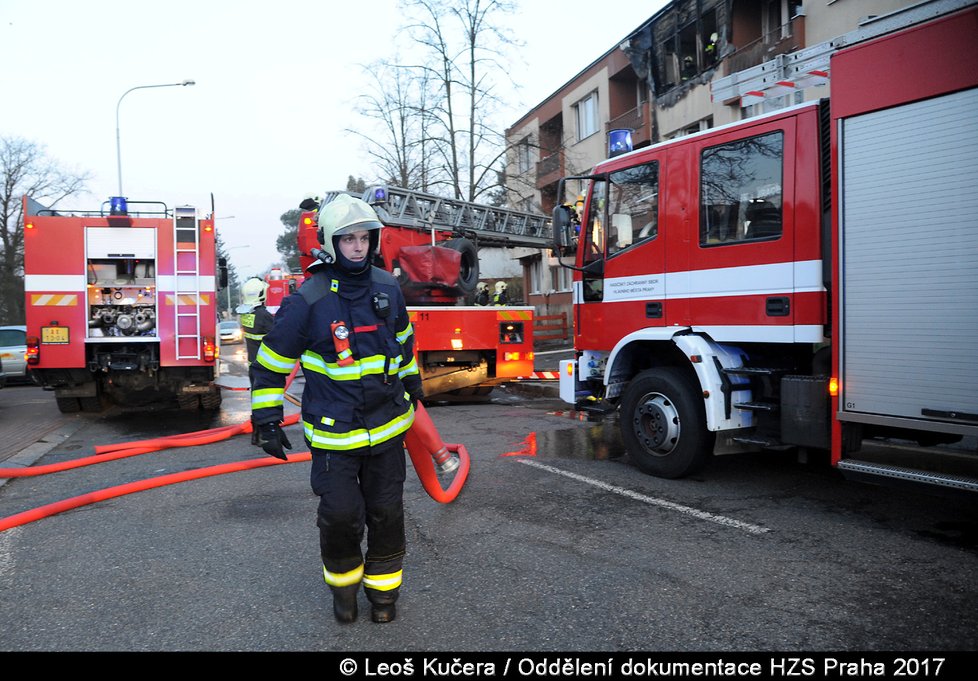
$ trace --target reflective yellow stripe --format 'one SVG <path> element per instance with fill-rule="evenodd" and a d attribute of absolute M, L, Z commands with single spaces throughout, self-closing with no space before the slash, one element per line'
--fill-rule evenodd
<path fill-rule="evenodd" d="M 402 331 L 396 334 L 396 338 L 398 342 L 403 345 L 413 334 L 413 326 L 409 323 L 407 327 Z"/>
<path fill-rule="evenodd" d="M 399 587 L 402 582 L 402 570 L 398 570 L 397 572 L 379 575 L 363 575 L 363 579 L 364 587 L 380 591 L 388 591 Z"/>
<path fill-rule="evenodd" d="M 323 570 L 325 582 L 329 585 L 340 587 L 353 585 L 359 583 L 363 577 L 363 564 L 346 573 L 333 573 L 328 571 L 324 566 Z"/>
<path fill-rule="evenodd" d="M 367 446 L 375 446 L 387 441 L 408 430 L 414 422 L 414 411 L 413 406 L 406 413 L 393 419 L 385 424 L 368 430 L 363 428 L 341 433 L 327 431 L 316 428 L 314 424 L 303 421 L 304 435 L 314 446 L 325 449 L 346 451 Z"/>
<path fill-rule="evenodd" d="M 287 374 L 291 372 L 297 360 L 280 355 L 269 348 L 263 343 L 260 347 L 255 360 L 262 366 L 276 373 Z"/>
<path fill-rule="evenodd" d="M 411 361 L 406 365 L 398 370 L 399 377 L 403 378 L 406 376 L 420 374 L 417 366 L 416 359 L 412 357 Z"/>
<path fill-rule="evenodd" d="M 307 350 L 301 357 L 302 368 L 322 374 L 333 380 L 342 381 L 359 380 L 362 376 L 370 375 L 383 374 L 387 359 L 384 355 L 376 355 L 360 359 L 347 366 L 341 366 L 337 363 L 326 362 L 319 354 Z M 392 376 L 397 373 L 400 365 L 401 355 L 392 360 L 389 372 Z"/>
<path fill-rule="evenodd" d="M 248 339 L 262 341 L 266 334 L 260 334 L 248 333 L 244 333 L 244 337 Z"/>
<path fill-rule="evenodd" d="M 251 398 L 251 404 L 252 410 L 261 408 L 278 407 L 283 406 L 284 396 L 284 389 L 278 388 L 269 388 L 265 389 L 253 390 Z"/>

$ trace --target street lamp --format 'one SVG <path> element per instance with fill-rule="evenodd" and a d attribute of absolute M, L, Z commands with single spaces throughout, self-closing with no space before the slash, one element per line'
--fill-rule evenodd
<path fill-rule="evenodd" d="M 121 162 L 121 150 L 120 137 L 119 114 L 120 105 L 125 96 L 134 90 L 152 88 L 195 85 L 195 81 L 189 79 L 178 83 L 174 83 L 138 86 L 131 88 L 122 94 L 117 103 L 116 114 L 117 159 L 118 178 L 119 186 L 119 197 L 123 196 Z"/>
<path fill-rule="evenodd" d="M 229 279 L 227 289 L 227 299 L 228 317 L 230 318 L 232 313 L 231 300 L 231 284 Z M 250 248 L 250 245 L 242 245 L 224 249 L 228 252 L 232 250 L 247 248 Z M 229 219 L 235 216 L 224 216 L 223 220 L 224 219 Z M 228 256 L 229 261 L 231 256 Z"/>

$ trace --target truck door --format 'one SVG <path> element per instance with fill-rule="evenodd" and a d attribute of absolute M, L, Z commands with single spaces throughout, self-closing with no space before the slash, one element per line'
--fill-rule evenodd
<path fill-rule="evenodd" d="M 717 341 L 797 342 L 795 325 L 796 291 L 808 285 L 795 279 L 811 269 L 814 288 L 820 284 L 820 265 L 817 259 L 799 263 L 795 251 L 794 213 L 795 161 L 795 119 L 789 116 L 700 138 L 688 147 L 690 164 L 700 200 L 689 202 L 699 216 L 686 222 L 689 263 L 673 265 L 670 275 L 670 298 L 686 300 L 686 319 L 670 318 L 670 322 L 702 329 Z"/>
<path fill-rule="evenodd" d="M 660 161 L 654 157 L 640 157 L 640 164 L 609 172 L 607 180 L 602 179 L 593 181 L 586 219 L 582 227 L 582 275 L 578 311 L 577 330 L 582 347 L 609 351 L 621 337 L 640 328 L 664 325 L 664 252 L 659 215 Z"/>

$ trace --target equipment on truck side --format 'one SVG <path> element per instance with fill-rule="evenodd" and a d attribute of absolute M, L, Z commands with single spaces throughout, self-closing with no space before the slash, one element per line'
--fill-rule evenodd
<path fill-rule="evenodd" d="M 418 191 L 388 186 L 376 186 L 357 196 L 372 206 L 383 223 L 377 265 L 395 275 L 404 293 L 416 338 L 415 349 L 426 394 L 488 395 L 496 384 L 533 373 L 533 308 L 526 306 L 488 307 L 460 305 L 464 298 L 473 294 L 479 281 L 478 246 L 546 248 L 551 239 L 550 220 L 547 216 L 436 196 Z M 298 232 L 298 242 L 303 272 L 316 265 L 317 255 L 324 256 L 317 224 L 317 212 L 329 210 L 330 203 L 351 192 L 324 192 L 319 204 L 311 194 L 303 201 Z"/>
<path fill-rule="evenodd" d="M 978 138 L 978 72 L 950 47 L 966 40 L 978 19 L 974 1 L 921 3 L 878 19 L 883 28 L 873 36 L 874 21 L 838 42 L 847 46 L 831 55 L 832 99 L 807 103 L 609 158 L 588 175 L 562 180 L 582 180 L 589 185 L 579 235 L 567 205 L 554 210 L 555 245 L 563 264 L 574 268 L 575 359 L 561 362 L 561 397 L 570 403 L 620 409 L 621 432 L 630 456 L 645 473 L 676 479 L 702 469 L 713 454 L 761 449 L 824 454 L 847 476 L 896 479 L 978 492 L 978 461 L 973 452 L 930 450 L 894 458 L 878 438 L 903 438 L 924 445 L 947 444 L 978 433 L 978 280 L 978 146 L 964 143 Z M 906 78 L 926 70 L 934 78 Z M 929 4 L 951 8 L 938 14 Z"/>
<path fill-rule="evenodd" d="M 226 269 L 217 263 L 213 219 L 198 219 L 194 206 L 169 207 L 159 201 L 132 201 L 115 196 L 96 211 L 64 211 L 47 208 L 26 196 L 22 199 L 25 225 L 24 254 L 28 356 L 32 373 L 44 388 L 53 391 L 61 412 L 100 411 L 107 401 L 134 407 L 175 402 L 182 408 L 216 409 L 221 404 L 221 391 L 214 381 L 218 373 L 217 288 L 226 286 Z"/>

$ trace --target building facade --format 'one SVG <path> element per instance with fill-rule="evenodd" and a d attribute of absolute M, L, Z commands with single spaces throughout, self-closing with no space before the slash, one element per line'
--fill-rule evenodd
<path fill-rule="evenodd" d="M 559 203 L 571 203 L 587 189 L 585 181 L 567 181 L 564 196 L 558 196 L 559 179 L 585 173 L 608 156 L 608 139 L 612 131 L 628 131 L 635 149 L 810 100 L 828 97 L 831 90 L 830 53 L 844 43 L 843 37 L 871 19 L 916 4 L 908 0 L 675 0 L 665 6 L 507 129 L 507 190 L 512 207 L 549 213 Z M 542 314 L 571 313 L 571 271 L 544 252 L 523 257 L 525 299 Z"/>

